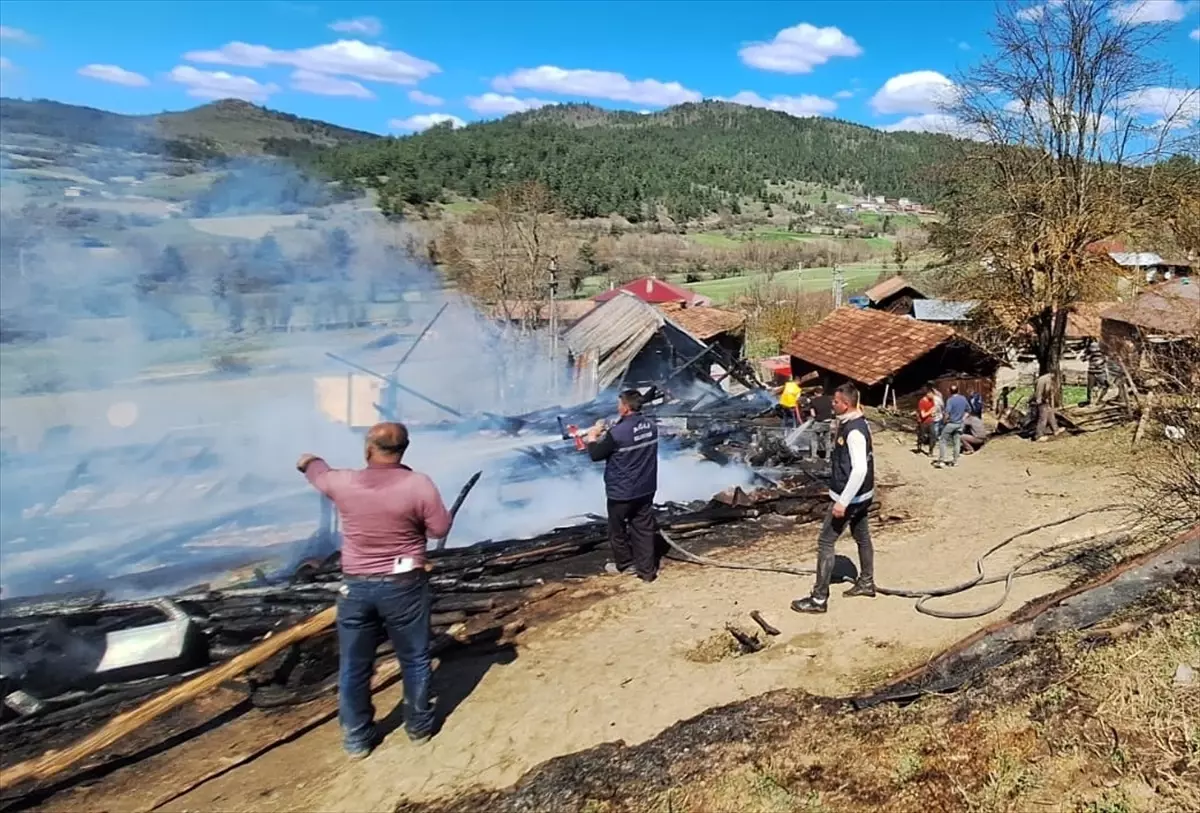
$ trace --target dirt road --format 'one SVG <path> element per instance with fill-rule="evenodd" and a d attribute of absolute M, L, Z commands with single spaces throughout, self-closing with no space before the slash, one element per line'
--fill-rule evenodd
<path fill-rule="evenodd" d="M 634 580 L 579 587 L 576 594 L 600 589 L 611 593 L 574 615 L 524 632 L 508 663 L 480 657 L 445 664 L 439 703 L 451 710 L 441 734 L 426 746 L 416 747 L 397 731 L 367 760 L 352 764 L 342 755 L 336 722 L 324 726 L 172 802 L 165 810 L 299 810 L 342 811 L 391 810 L 399 800 L 450 795 L 471 786 L 502 787 L 544 760 L 607 741 L 640 742 L 701 711 L 783 687 L 837 695 L 871 685 L 920 661 L 1031 599 L 1059 588 L 1078 574 L 1065 570 L 1018 580 L 1006 609 L 985 619 L 948 621 L 917 614 L 908 599 L 842 599 L 836 589 L 828 615 L 811 617 L 790 612 L 788 602 L 808 591 L 810 581 L 793 576 L 729 570 L 671 563 L 652 586 Z M 911 454 L 909 438 L 882 432 L 875 439 L 882 481 L 890 482 L 886 510 L 906 513 L 912 520 L 883 529 L 877 535 L 877 581 L 892 587 L 924 587 L 957 583 L 973 575 L 976 556 L 996 542 L 1023 529 L 1090 508 L 1118 502 L 1120 487 L 1113 468 L 1081 461 L 1106 461 L 1119 441 L 1091 435 L 1039 445 L 1001 438 L 954 469 L 934 470 L 926 457 Z M 810 567 L 815 553 L 815 526 L 767 532 L 752 547 L 715 553 L 717 557 Z M 55 798 L 54 809 L 131 809 L 149 790 L 128 772 L 123 770 L 100 784 Z M 1056 541 L 1082 538 L 1112 528 L 1119 517 L 1100 513 L 1032 536 L 1005 549 L 989 567 L 996 570 Z M 747 614 L 757 608 L 782 632 L 762 653 L 736 657 L 728 647 L 727 621 L 756 632 Z M 948 600 L 939 606 L 960 609 L 985 605 L 998 596 L 999 584 Z M 395 707 L 399 693 L 395 687 L 375 699 L 381 716 Z M 838 550 L 852 556 L 854 546 L 847 539 Z M 221 748 L 219 731 L 203 735 Z M 172 759 L 170 751 L 151 761 Z"/>

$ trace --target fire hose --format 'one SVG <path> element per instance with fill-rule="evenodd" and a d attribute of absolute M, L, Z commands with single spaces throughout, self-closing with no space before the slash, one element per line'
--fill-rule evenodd
<path fill-rule="evenodd" d="M 983 617 L 1001 608 L 1007 601 L 1011 593 L 1013 582 L 1018 578 L 1049 571 L 1068 564 L 1072 557 L 1053 562 L 1046 566 L 1030 570 L 1023 570 L 1026 566 L 1040 558 L 1075 545 L 1084 540 L 1077 540 L 1056 544 L 1023 558 L 1004 573 L 988 576 L 985 572 L 985 560 L 1013 542 L 1041 530 L 1057 527 L 1088 515 L 1131 510 L 1134 506 L 1119 504 L 1090 509 L 1023 530 L 1005 539 L 984 552 L 975 562 L 977 575 L 961 583 L 944 587 L 903 589 L 876 586 L 875 590 L 879 595 L 916 599 L 915 609 L 921 614 L 944 619 L 967 619 Z M 697 564 L 728 569 L 768 572 L 802 576 L 816 575 L 815 569 L 721 561 L 696 554 L 682 547 L 661 530 L 658 534 L 683 560 Z M 940 610 L 926 606 L 930 600 L 964 593 L 974 588 L 1004 582 L 1004 592 L 998 600 L 981 608 L 961 611 Z"/>

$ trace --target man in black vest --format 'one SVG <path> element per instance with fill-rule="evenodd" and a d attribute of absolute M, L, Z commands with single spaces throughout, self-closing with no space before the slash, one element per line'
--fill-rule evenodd
<path fill-rule="evenodd" d="M 874 494 L 874 464 L 872 440 L 868 425 L 859 407 L 859 392 L 848 382 L 837 389 L 833 398 L 833 409 L 838 418 L 831 458 L 830 496 L 834 500 L 820 533 L 816 581 L 811 596 L 791 602 L 792 610 L 805 613 L 823 613 L 827 611 L 830 584 L 835 562 L 835 544 L 848 525 L 857 544 L 860 562 L 859 576 L 854 586 L 842 595 L 875 597 L 873 570 L 873 550 L 868 524 L 868 513 Z"/>
<path fill-rule="evenodd" d="M 658 429 L 655 419 L 641 415 L 643 398 L 637 390 L 630 389 L 621 393 L 618 400 L 619 421 L 608 430 L 599 424 L 589 431 L 587 448 L 592 461 L 605 461 L 605 482 L 607 501 L 609 536 L 614 560 L 605 568 L 611 573 L 624 573 L 633 570 L 645 583 L 654 581 L 657 574 L 655 547 L 656 526 L 653 511 L 653 501 L 657 486 Z"/>

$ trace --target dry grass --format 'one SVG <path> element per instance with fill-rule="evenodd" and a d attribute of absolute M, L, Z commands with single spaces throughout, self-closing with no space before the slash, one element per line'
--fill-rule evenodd
<path fill-rule="evenodd" d="M 804 718 L 801 713 L 786 737 L 765 748 L 730 744 L 707 756 L 704 771 L 680 770 L 679 784 L 640 803 L 618 805 L 607 809 L 681 813 L 833 811 L 903 813 L 939 810 L 996 813 L 1037 810 L 1077 813 L 1181 813 L 1200 808 L 1200 686 L 1176 687 L 1172 680 L 1178 663 L 1200 665 L 1200 621 L 1194 584 L 1183 594 L 1170 594 L 1158 608 L 1142 609 L 1143 628 L 1131 637 L 1101 647 L 1074 634 L 1061 637 L 995 674 L 985 686 L 956 696 L 924 700 L 907 708 L 882 708 L 852 716 Z"/>

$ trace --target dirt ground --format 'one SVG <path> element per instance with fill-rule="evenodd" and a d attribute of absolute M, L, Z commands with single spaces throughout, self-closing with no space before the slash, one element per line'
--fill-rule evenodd
<path fill-rule="evenodd" d="M 565 598 L 584 606 L 579 612 L 526 630 L 508 655 L 456 659 L 440 666 L 438 704 L 448 715 L 441 733 L 428 745 L 415 747 L 397 730 L 368 759 L 354 764 L 342 755 L 337 722 L 328 723 L 199 788 L 162 808 L 179 811 L 391 811 L 397 804 L 510 785 L 540 762 L 607 742 L 640 743 L 706 710 L 784 688 L 837 697 L 876 684 L 913 666 L 1032 599 L 1061 588 L 1080 573 L 1066 569 L 1017 580 L 1005 609 L 983 619 L 943 620 L 918 614 L 906 598 L 841 599 L 836 589 L 827 616 L 801 616 L 788 610 L 789 601 L 808 592 L 808 578 L 669 563 L 655 584 L 597 579 L 572 589 Z M 1123 432 L 1058 439 L 1045 445 L 1001 437 L 954 469 L 933 469 L 927 457 L 913 454 L 909 437 L 882 431 L 875 437 L 880 478 L 886 487 L 885 511 L 911 517 L 876 532 L 876 581 L 891 587 L 929 587 L 958 583 L 974 575 L 976 558 L 997 542 L 1028 527 L 1123 500 L 1119 469 L 1130 440 Z M 98 781 L 51 798 L 47 810 L 132 810 L 162 795 L 150 778 L 189 748 L 228 749 L 236 724 Z M 817 529 L 812 525 L 767 531 L 754 544 L 713 554 L 733 560 L 812 567 Z M 1053 543 L 1084 539 L 1116 527 L 1123 517 L 1114 513 L 1090 515 L 1013 543 L 987 564 L 991 573 Z M 730 648 L 727 622 L 756 633 L 751 610 L 759 610 L 782 632 L 761 652 L 740 657 Z M 996 584 L 941 602 L 942 609 L 966 609 L 990 604 L 1003 589 Z M 393 711 L 400 694 L 396 686 L 375 697 L 380 717 Z M 853 544 L 847 539 L 838 550 L 853 558 Z"/>

